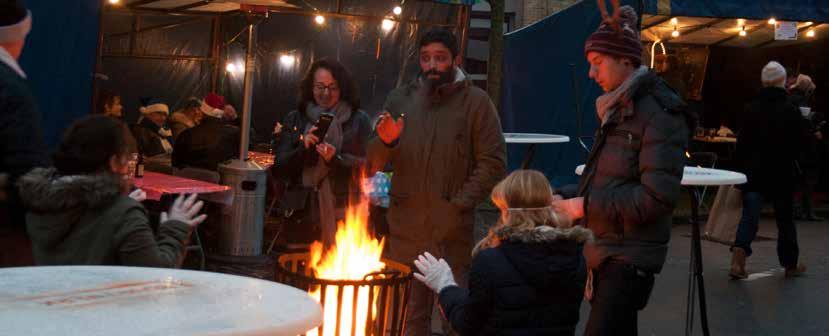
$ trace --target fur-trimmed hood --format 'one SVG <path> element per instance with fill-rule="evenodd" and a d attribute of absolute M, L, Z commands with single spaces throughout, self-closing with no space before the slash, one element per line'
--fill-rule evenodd
<path fill-rule="evenodd" d="M 29 212 L 43 214 L 58 213 L 80 208 L 94 209 L 107 205 L 116 199 L 120 194 L 120 182 L 117 176 L 108 174 L 59 176 L 54 168 L 36 168 L 20 178 L 17 184 L 21 199 Z"/>
<path fill-rule="evenodd" d="M 169 119 L 170 124 L 171 123 L 179 123 L 184 125 L 188 128 L 192 128 L 196 126 L 196 122 L 181 111 L 177 111 L 172 113 Z"/>
<path fill-rule="evenodd" d="M 544 225 L 528 230 L 521 230 L 510 227 L 501 226 L 493 229 L 491 234 L 480 243 L 475 249 L 476 253 L 487 248 L 494 248 L 500 251 L 514 268 L 529 285 L 538 288 L 549 288 L 551 284 L 564 279 L 575 279 L 580 278 L 587 272 L 582 251 L 584 243 L 594 240 L 590 230 L 580 226 L 575 226 L 571 228 L 559 228 Z"/>

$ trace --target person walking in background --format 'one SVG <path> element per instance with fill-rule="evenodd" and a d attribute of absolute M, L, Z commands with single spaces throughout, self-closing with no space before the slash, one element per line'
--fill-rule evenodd
<path fill-rule="evenodd" d="M 657 75 L 642 65 L 642 47 L 637 26 L 637 13 L 629 6 L 621 6 L 616 13 L 618 20 L 609 16 L 585 42 L 585 54 L 590 66 L 589 76 L 606 92 L 595 100 L 600 125 L 577 189 L 571 186 L 561 189 L 567 199 L 554 202 L 554 208 L 594 232 L 595 242 L 586 244 L 584 253 L 592 276 L 592 290 L 586 296 L 592 306 L 584 335 L 638 335 L 638 312 L 647 305 L 655 280 L 665 262 L 671 235 L 672 213 L 680 197 L 683 168 L 685 164 L 685 152 L 696 118 L 676 93 Z"/>
<path fill-rule="evenodd" d="M 413 276 L 438 294 L 441 310 L 459 335 L 529 335 L 572 336 L 575 332 L 584 291 L 587 271 L 582 251 L 584 242 L 592 240 L 592 232 L 580 226 L 574 226 L 552 209 L 553 192 L 545 176 L 541 172 L 530 170 L 516 170 L 493 188 L 492 201 L 500 210 L 501 220 L 473 250 L 468 288 L 459 287 L 455 281 L 451 269 L 444 259 L 437 259 L 427 252 L 414 261 L 418 271 Z"/>
<path fill-rule="evenodd" d="M 0 224 L 0 266 L 22 266 L 31 264 L 31 255 L 23 252 L 30 250 L 25 231 L 25 212 L 17 192 L 14 186 L 18 178 L 33 168 L 47 166 L 48 162 L 40 122 L 41 117 L 36 105 L 34 96 L 27 83 L 26 74 L 18 63 L 19 59 L 32 24 L 32 14 L 19 1 L 8 0 L 0 2 L 0 173 L 5 183 L 0 184 Z"/>
<path fill-rule="evenodd" d="M 395 261 L 408 264 L 423 251 L 430 251 L 438 257 L 446 259 L 452 267 L 456 278 L 463 282 L 471 260 L 470 253 L 473 243 L 473 209 L 488 196 L 492 187 L 506 174 L 506 146 L 497 111 L 486 92 L 474 86 L 468 76 L 459 67 L 461 58 L 455 36 L 446 29 L 435 29 L 424 34 L 419 41 L 419 53 L 420 75 L 409 84 L 396 89 L 389 94 L 384 107 L 386 111 L 377 123 L 377 136 L 369 142 L 370 175 L 391 163 L 393 173 L 390 192 L 391 202 L 387 217 L 390 228 L 388 254 Z M 407 312 L 407 335 L 431 335 L 430 325 L 434 295 L 423 283 L 414 282 Z"/>
<path fill-rule="evenodd" d="M 799 262 L 799 250 L 795 225 L 793 218 L 793 198 L 797 155 L 802 144 L 802 124 L 798 109 L 790 102 L 785 89 L 786 71 L 779 63 L 771 61 L 762 69 L 761 78 L 763 87 L 742 114 L 735 156 L 738 170 L 747 176 L 747 183 L 737 186 L 743 193 L 743 209 L 734 244 L 731 248 L 732 254 L 731 266 L 729 274 L 733 279 L 743 279 L 747 277 L 746 260 L 752 253 L 751 245 L 756 236 L 763 204 L 767 199 L 773 203 L 778 230 L 777 251 L 779 262 L 785 269 L 785 277 L 799 276 L 806 271 L 805 265 Z"/>
<path fill-rule="evenodd" d="M 97 115 L 81 119 L 70 126 L 54 154 L 54 168 L 37 168 L 20 178 L 19 192 L 27 208 L 27 230 L 32 239 L 36 265 L 112 265 L 158 267 L 180 267 L 190 235 L 194 228 L 206 219 L 206 215 L 198 215 L 203 203 L 196 200 L 195 194 L 189 197 L 179 196 L 167 212 L 162 213 L 157 236 L 150 227 L 147 211 L 137 200 L 127 195 L 131 180 L 128 164 L 133 140 L 127 127 L 121 122 L 113 118 Z"/>

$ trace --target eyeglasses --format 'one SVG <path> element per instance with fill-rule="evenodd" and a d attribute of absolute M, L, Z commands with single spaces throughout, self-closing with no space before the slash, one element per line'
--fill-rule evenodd
<path fill-rule="evenodd" d="M 330 92 L 334 92 L 339 91 L 339 87 L 335 84 L 331 84 L 326 86 L 327 85 L 319 84 L 314 84 L 313 89 L 314 91 L 319 92 L 323 92 L 327 89 Z"/>

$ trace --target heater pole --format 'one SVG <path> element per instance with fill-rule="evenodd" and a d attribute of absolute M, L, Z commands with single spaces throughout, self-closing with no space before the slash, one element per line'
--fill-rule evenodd
<path fill-rule="evenodd" d="M 246 54 L 244 83 L 243 90 L 243 101 L 241 127 L 241 138 L 239 150 L 239 161 L 245 161 L 248 159 L 248 149 L 250 141 L 251 110 L 252 102 L 252 91 L 253 79 L 255 68 L 255 36 L 256 26 L 252 21 L 248 28 L 248 38 Z"/>

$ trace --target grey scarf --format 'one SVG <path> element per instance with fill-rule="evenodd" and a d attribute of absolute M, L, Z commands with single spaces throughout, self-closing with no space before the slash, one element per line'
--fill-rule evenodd
<path fill-rule="evenodd" d="M 312 187 L 316 186 L 320 208 L 320 225 L 322 229 L 323 237 L 323 242 L 328 246 L 334 243 L 334 239 L 336 231 L 336 225 L 337 209 L 335 209 L 336 202 L 332 187 L 328 177 L 330 170 L 329 166 L 321 156 L 315 166 L 303 170 L 302 175 L 302 182 L 304 186 Z M 352 108 L 347 102 L 340 102 L 330 110 L 326 110 L 312 103 L 307 106 L 306 114 L 310 121 L 304 130 L 307 132 L 322 113 L 331 113 L 335 116 L 327 132 L 323 141 L 335 147 L 339 154 L 343 141 L 343 124 L 351 118 Z"/>
<path fill-rule="evenodd" d="M 648 74 L 649 70 L 648 66 L 640 66 L 617 88 L 598 97 L 596 101 L 596 107 L 597 113 L 603 125 L 612 117 L 622 109 L 630 109 L 634 107 L 627 103 L 630 101 L 631 97 L 639 86 L 644 75 Z"/>

